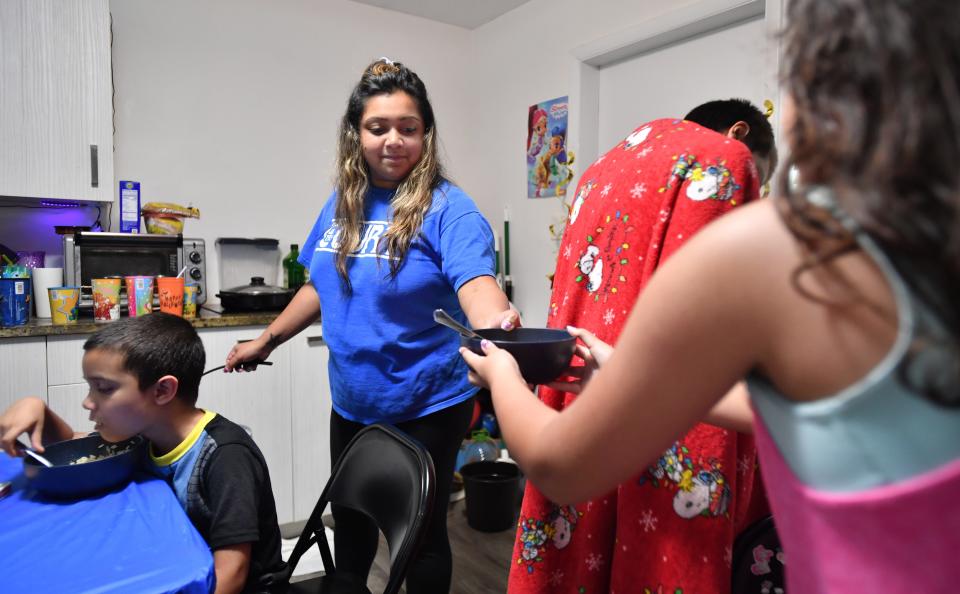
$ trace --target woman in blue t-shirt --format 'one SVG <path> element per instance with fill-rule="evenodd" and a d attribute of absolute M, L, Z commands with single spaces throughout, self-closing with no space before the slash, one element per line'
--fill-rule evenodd
<path fill-rule="evenodd" d="M 336 189 L 324 205 L 304 245 L 299 261 L 309 269 L 311 280 L 258 339 L 234 347 L 225 361 L 228 372 L 246 361 L 265 359 L 274 349 L 322 316 L 323 335 L 330 348 L 329 369 L 333 408 L 330 426 L 331 456 L 334 463 L 350 439 L 366 425 L 379 422 L 391 423 L 423 443 L 433 458 L 437 479 L 437 501 L 424 544 L 407 575 L 407 591 L 420 593 L 449 592 L 452 562 L 446 528 L 446 509 L 457 450 L 470 422 L 476 389 L 467 380 L 467 367 L 458 353 L 458 335 L 432 321 L 432 311 L 441 307 L 474 327 L 514 328 L 520 319 L 495 281 L 493 233 L 469 196 L 444 178 L 438 155 L 438 141 L 433 112 L 422 80 L 404 65 L 384 58 L 369 65 L 351 95 L 341 123 L 338 143 Z M 334 506 L 336 569 L 366 579 L 378 546 L 377 528 L 362 514 Z"/>

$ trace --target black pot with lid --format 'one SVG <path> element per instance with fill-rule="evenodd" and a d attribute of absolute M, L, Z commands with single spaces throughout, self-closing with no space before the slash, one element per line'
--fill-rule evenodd
<path fill-rule="evenodd" d="M 235 311 L 281 310 L 290 302 L 295 292 L 294 290 L 265 284 L 263 277 L 255 276 L 248 285 L 222 290 L 217 294 L 224 309 Z"/>

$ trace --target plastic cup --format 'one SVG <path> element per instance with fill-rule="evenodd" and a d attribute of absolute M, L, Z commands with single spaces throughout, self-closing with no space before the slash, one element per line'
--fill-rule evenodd
<path fill-rule="evenodd" d="M 52 320 L 53 324 L 74 324 L 78 322 L 79 312 L 80 287 L 52 287 L 48 289 L 48 294 Z"/>
<path fill-rule="evenodd" d="M 58 267 L 56 268 L 34 268 L 32 271 L 32 283 L 34 302 L 36 310 L 36 314 L 38 318 L 51 318 L 51 313 L 50 304 L 48 296 L 48 289 L 52 287 L 58 287 L 62 285 L 63 281 L 63 269 Z"/>
<path fill-rule="evenodd" d="M 114 321 L 120 319 L 120 277 L 114 278 L 98 278 L 92 279 L 92 287 L 94 311 L 94 317 L 95 321 Z"/>
<path fill-rule="evenodd" d="M 189 319 L 197 318 L 197 297 L 198 285 L 195 283 L 186 283 L 184 286 L 183 309 L 183 317 Z"/>
<path fill-rule="evenodd" d="M 157 279 L 159 300 L 160 304 L 160 311 L 183 317 L 184 293 L 184 279 L 181 277 L 158 277 Z"/>
<path fill-rule="evenodd" d="M 0 278 L 0 326 L 9 327 L 25 325 L 30 320 L 30 312 L 31 280 L 27 278 Z"/>
<path fill-rule="evenodd" d="M 153 276 L 125 276 L 128 304 L 128 313 L 130 317 L 134 317 L 148 314 L 152 312 L 153 296 Z"/>

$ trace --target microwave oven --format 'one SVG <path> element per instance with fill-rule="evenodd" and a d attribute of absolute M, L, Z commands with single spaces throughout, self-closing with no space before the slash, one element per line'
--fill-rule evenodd
<path fill-rule="evenodd" d="M 79 232 L 63 236 L 64 269 L 64 285 L 81 287 L 80 307 L 85 310 L 92 309 L 93 302 L 92 297 L 91 279 L 115 276 L 141 275 L 148 276 L 177 276 L 183 269 L 185 281 L 198 284 L 197 297 L 198 305 L 206 302 L 206 257 L 204 240 L 185 238 L 180 235 L 168 235 L 92 232 Z M 125 291 L 122 291 L 121 301 L 124 306 L 126 302 Z"/>

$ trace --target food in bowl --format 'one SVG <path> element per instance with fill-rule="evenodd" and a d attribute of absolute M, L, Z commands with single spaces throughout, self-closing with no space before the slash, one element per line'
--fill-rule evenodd
<path fill-rule="evenodd" d="M 103 442 L 97 448 L 103 450 L 102 454 L 94 453 L 77 458 L 67 463 L 71 465 L 83 464 L 108 458 L 125 453 L 134 447 L 129 445 L 114 443 L 109 443 Z"/>
<path fill-rule="evenodd" d="M 576 339 L 565 330 L 546 328 L 535 328 L 521 327 L 509 331 L 498 328 L 479 329 L 474 331 L 485 339 L 490 340 L 498 347 L 506 350 L 516 359 L 522 375 L 527 382 L 533 384 L 543 384 L 557 379 L 568 367 L 575 351 Z M 477 354 L 483 354 L 479 339 L 460 336 L 461 346 L 465 346 Z"/>

